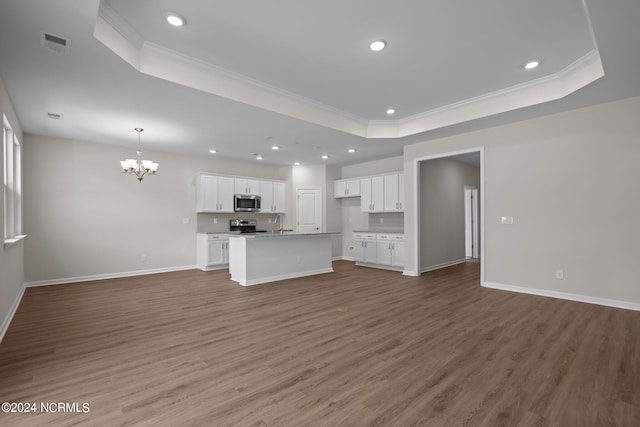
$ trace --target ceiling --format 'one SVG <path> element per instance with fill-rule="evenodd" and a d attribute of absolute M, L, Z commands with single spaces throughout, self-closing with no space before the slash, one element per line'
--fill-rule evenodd
<path fill-rule="evenodd" d="M 480 2 L 457 0 L 405 0 L 392 2 L 378 0 L 324 1 L 282 0 L 208 1 L 198 0 L 0 0 L 0 73 L 25 132 L 135 148 L 137 138 L 134 128 L 143 126 L 142 149 L 252 162 L 261 154 L 266 165 L 322 164 L 343 165 L 400 155 L 404 145 L 640 94 L 640 28 L 640 1 L 621 0 L 614 3 L 574 0 L 487 0 Z M 178 28 L 166 24 L 166 13 L 174 11 L 186 19 L 186 25 Z M 68 40 L 68 51 L 42 41 L 44 33 Z M 384 38 L 388 47 L 377 53 L 369 49 L 370 42 Z M 533 58 L 542 62 L 536 70 L 524 70 L 524 64 Z M 394 116 L 384 113 L 389 108 L 396 108 Z M 52 120 L 47 113 L 62 115 Z"/>

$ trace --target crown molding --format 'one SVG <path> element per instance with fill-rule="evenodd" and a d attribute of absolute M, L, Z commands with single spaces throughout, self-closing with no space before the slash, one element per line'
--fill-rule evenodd
<path fill-rule="evenodd" d="M 314 100 L 150 42 L 145 40 L 109 7 L 101 2 L 94 32 L 96 38 L 124 60 L 142 73 L 215 95 L 308 122 L 365 138 L 400 138 L 452 125 L 546 102 L 564 97 L 604 76 L 604 72 L 599 52 L 595 48 L 557 73 L 524 83 L 451 104 L 401 119 L 393 120 L 368 120 Z"/>

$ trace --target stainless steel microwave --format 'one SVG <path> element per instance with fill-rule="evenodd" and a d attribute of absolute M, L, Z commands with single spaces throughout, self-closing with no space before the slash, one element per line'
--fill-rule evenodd
<path fill-rule="evenodd" d="M 261 212 L 261 197 L 257 195 L 234 194 L 234 212 Z"/>

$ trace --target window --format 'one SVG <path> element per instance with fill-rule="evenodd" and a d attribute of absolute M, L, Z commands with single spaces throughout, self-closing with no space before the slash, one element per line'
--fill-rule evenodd
<path fill-rule="evenodd" d="M 6 116 L 3 114 L 3 143 L 4 165 L 4 243 L 7 244 L 13 243 L 25 237 L 22 233 L 22 195 L 21 146 L 19 141 L 12 129 Z"/>

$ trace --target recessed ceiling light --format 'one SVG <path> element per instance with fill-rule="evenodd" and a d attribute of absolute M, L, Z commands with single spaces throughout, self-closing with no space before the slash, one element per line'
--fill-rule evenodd
<path fill-rule="evenodd" d="M 327 159 L 330 157 L 327 155 L 322 155 L 322 159 Z"/>
<path fill-rule="evenodd" d="M 540 65 L 540 61 L 536 60 L 532 60 L 525 63 L 524 68 L 527 70 L 532 70 L 536 68 Z"/>
<path fill-rule="evenodd" d="M 258 160 L 263 160 L 263 157 L 261 155 L 257 155 L 256 158 Z"/>
<path fill-rule="evenodd" d="M 386 114 L 389 115 L 394 115 L 396 112 L 397 111 L 393 108 L 389 108 L 386 110 Z"/>
<path fill-rule="evenodd" d="M 275 145 L 274 144 L 271 148 L 273 149 L 271 150 L 279 150 L 280 148 L 279 146 Z"/>
<path fill-rule="evenodd" d="M 217 150 L 213 149 L 212 149 L 208 151 L 212 154 L 216 154 L 217 152 Z"/>
<path fill-rule="evenodd" d="M 294 162 L 295 167 L 296 166 L 299 166 L 300 164 L 300 162 Z"/>
<path fill-rule="evenodd" d="M 166 15 L 166 19 L 169 24 L 173 26 L 179 27 L 185 25 L 185 19 L 178 15 L 174 13 L 170 13 Z"/>
<path fill-rule="evenodd" d="M 353 148 L 349 148 L 348 151 L 350 153 L 354 153 L 356 150 Z"/>
<path fill-rule="evenodd" d="M 373 51 L 380 51 L 384 49 L 386 47 L 387 43 L 385 40 L 376 40 L 370 44 L 370 49 Z"/>

